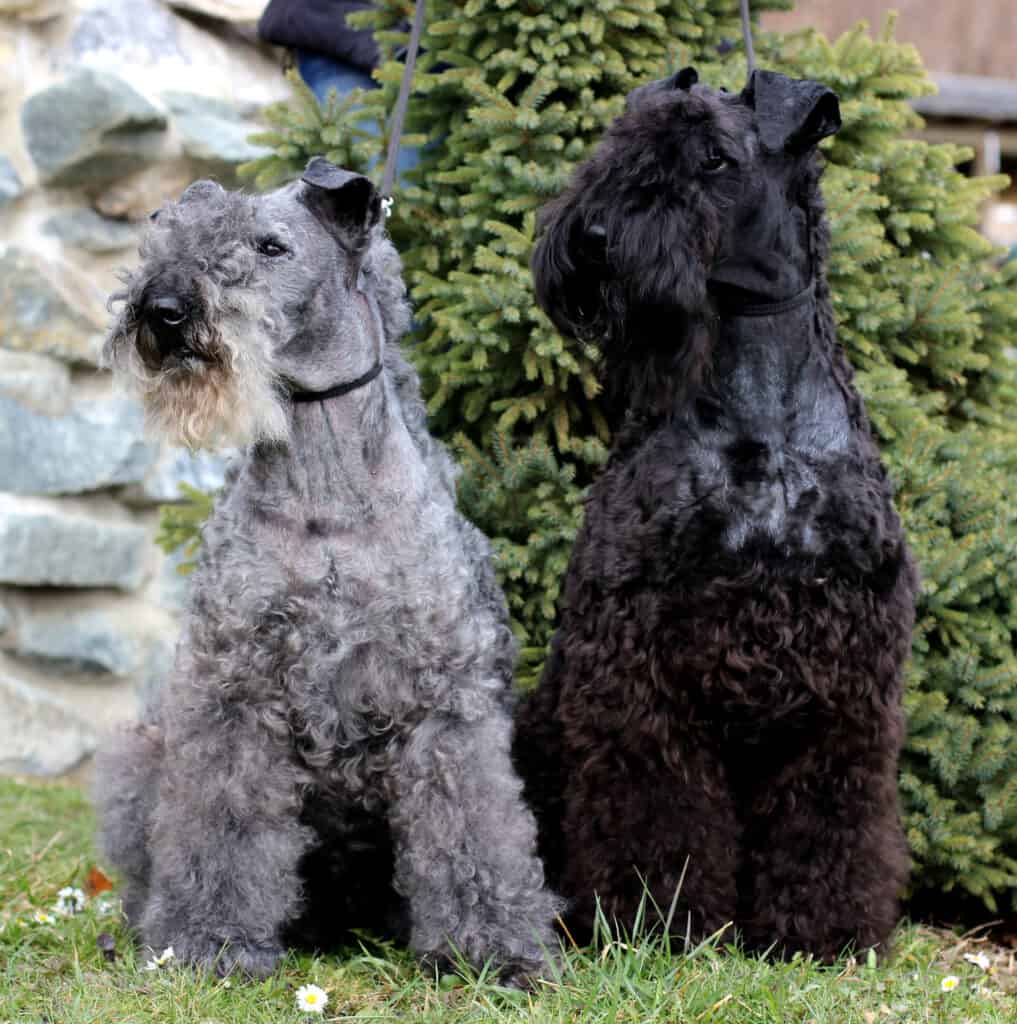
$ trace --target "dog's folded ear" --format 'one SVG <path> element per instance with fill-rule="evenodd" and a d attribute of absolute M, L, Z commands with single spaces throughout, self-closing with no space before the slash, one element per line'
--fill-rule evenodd
<path fill-rule="evenodd" d="M 673 75 L 669 81 L 670 86 L 677 90 L 687 91 L 698 82 L 698 73 L 695 68 L 690 66 L 680 69 Z"/>
<path fill-rule="evenodd" d="M 362 249 L 371 231 L 381 217 L 381 197 L 372 182 L 364 176 L 336 166 L 322 157 L 312 157 L 300 180 L 312 187 L 306 191 L 313 210 L 320 214 L 327 225 L 336 231 L 343 245 L 352 250 Z"/>
<path fill-rule="evenodd" d="M 802 153 L 839 130 L 841 123 L 838 97 L 833 91 L 817 82 L 805 79 L 793 79 L 773 71 L 755 70 L 743 93 L 744 100 L 755 110 L 760 140 L 765 149 L 771 152 Z"/>
<path fill-rule="evenodd" d="M 603 331 L 603 284 L 608 270 L 606 262 L 606 228 L 598 222 L 587 224 L 577 205 L 559 201 L 550 203 L 541 214 L 539 234 L 531 262 L 537 302 L 560 331 L 567 336 L 577 338 L 593 338 Z"/>

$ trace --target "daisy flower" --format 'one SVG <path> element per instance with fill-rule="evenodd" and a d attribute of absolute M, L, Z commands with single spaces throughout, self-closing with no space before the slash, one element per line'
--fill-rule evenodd
<path fill-rule="evenodd" d="M 988 972 L 991 968 L 991 958 L 984 952 L 981 951 L 976 953 L 967 953 L 963 954 L 963 959 L 968 962 L 974 964 L 982 970 Z"/>
<path fill-rule="evenodd" d="M 959 979 L 955 976 L 951 975 L 943 978 L 940 983 L 940 988 L 942 992 L 947 993 L 953 991 L 959 984 Z"/>
<path fill-rule="evenodd" d="M 54 911 L 62 916 L 71 916 L 78 913 L 84 909 L 86 901 L 85 893 L 79 888 L 67 886 L 58 891 L 57 901 L 54 907 Z"/>
<path fill-rule="evenodd" d="M 328 995 L 324 990 L 313 984 L 307 984 L 299 988 L 296 993 L 297 1006 L 302 1012 L 322 1014 L 328 1001 Z"/>
<path fill-rule="evenodd" d="M 37 924 L 48 925 L 56 923 L 53 915 L 40 910 L 38 910 L 33 913 L 33 919 Z"/>
<path fill-rule="evenodd" d="M 144 968 L 147 971 L 154 971 L 166 965 L 176 957 L 172 946 L 166 948 L 161 954 L 148 960 Z"/>

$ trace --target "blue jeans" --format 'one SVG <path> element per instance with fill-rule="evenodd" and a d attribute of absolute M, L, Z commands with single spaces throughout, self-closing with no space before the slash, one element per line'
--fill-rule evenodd
<path fill-rule="evenodd" d="M 330 89 L 334 88 L 340 97 L 356 88 L 371 89 L 379 87 L 368 73 L 358 68 L 322 54 L 298 49 L 295 53 L 299 74 L 320 102 L 324 103 Z M 416 149 L 401 145 L 397 162 L 397 180 L 401 180 L 403 174 L 418 165 L 420 155 Z M 365 121 L 362 126 L 373 134 L 378 131 L 374 123 Z"/>

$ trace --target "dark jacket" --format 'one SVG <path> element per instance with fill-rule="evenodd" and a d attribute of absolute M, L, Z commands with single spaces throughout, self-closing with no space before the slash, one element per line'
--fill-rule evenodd
<path fill-rule="evenodd" d="M 370 30 L 355 30 L 346 23 L 346 14 L 371 9 L 370 0 L 270 0 L 258 23 L 258 34 L 263 40 L 276 45 L 321 53 L 366 71 L 373 69 L 379 61 L 379 51 Z"/>

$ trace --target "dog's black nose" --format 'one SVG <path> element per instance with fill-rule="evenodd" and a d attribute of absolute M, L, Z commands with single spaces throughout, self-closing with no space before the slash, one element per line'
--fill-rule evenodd
<path fill-rule="evenodd" d="M 185 303 L 177 296 L 169 295 L 155 298 L 148 303 L 146 311 L 147 318 L 153 326 L 157 323 L 172 327 L 180 327 L 188 317 Z"/>
<path fill-rule="evenodd" d="M 188 310 L 186 302 L 177 295 L 168 294 L 151 298 L 145 305 L 145 318 L 156 340 L 161 355 L 165 356 L 186 346 L 185 327 L 188 320 Z"/>

